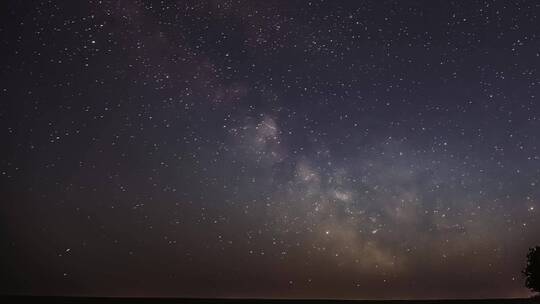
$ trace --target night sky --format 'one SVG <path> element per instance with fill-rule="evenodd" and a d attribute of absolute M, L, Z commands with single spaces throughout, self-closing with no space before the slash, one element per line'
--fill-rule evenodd
<path fill-rule="evenodd" d="M 540 1 L 320 1 L 65 1 L 2 1 L 0 23 L 1 80 L 0 85 L 0 293 L 58 295 L 309 298 L 397 298 L 528 297 L 522 274 L 528 248 L 540 243 Z"/>

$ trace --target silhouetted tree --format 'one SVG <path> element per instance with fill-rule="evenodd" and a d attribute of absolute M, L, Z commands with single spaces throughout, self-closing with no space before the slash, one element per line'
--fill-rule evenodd
<path fill-rule="evenodd" d="M 526 287 L 536 292 L 540 292 L 540 246 L 535 246 L 537 247 L 530 248 L 527 257 L 527 263 L 525 269 L 524 268 L 523 273 L 526 279 L 525 283 Z"/>

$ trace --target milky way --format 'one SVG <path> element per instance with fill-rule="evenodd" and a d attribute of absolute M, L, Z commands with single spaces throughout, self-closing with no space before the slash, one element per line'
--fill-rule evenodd
<path fill-rule="evenodd" d="M 540 76 L 540 2 L 531 1 L 212 1 L 67 1 L 3 2 L 1 22 L 2 70 L 0 117 L 0 192 L 3 200 L 0 206 L 0 293 L 65 295 L 312 298 L 400 298 L 511 297 L 528 296 L 521 273 L 528 247 L 540 244 Z"/>

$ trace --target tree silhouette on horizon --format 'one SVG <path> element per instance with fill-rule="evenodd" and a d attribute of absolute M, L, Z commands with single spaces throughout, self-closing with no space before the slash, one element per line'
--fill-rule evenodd
<path fill-rule="evenodd" d="M 536 246 L 529 249 L 527 256 L 527 263 L 525 269 L 522 271 L 526 279 L 525 283 L 526 287 L 535 292 L 540 292 L 540 246 Z"/>

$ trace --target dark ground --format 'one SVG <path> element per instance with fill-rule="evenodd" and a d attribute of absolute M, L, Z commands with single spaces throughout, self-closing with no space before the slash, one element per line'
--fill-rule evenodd
<path fill-rule="evenodd" d="M 521 303 L 540 303 L 539 299 L 490 299 L 468 300 L 363 300 L 359 301 L 347 300 L 275 300 L 253 299 L 193 299 L 171 298 L 109 298 L 87 297 L 50 297 L 28 296 L 1 296 L 0 301 L 3 303 L 101 303 L 143 303 L 147 304 L 154 303 L 166 303 L 170 304 L 177 303 L 191 303 L 195 304 L 212 303 L 226 303 L 230 304 L 234 303 L 249 304 L 284 304 L 288 303 L 301 304 L 416 304 L 454 304 L 474 303 L 481 304 L 510 303 L 514 304 Z"/>

